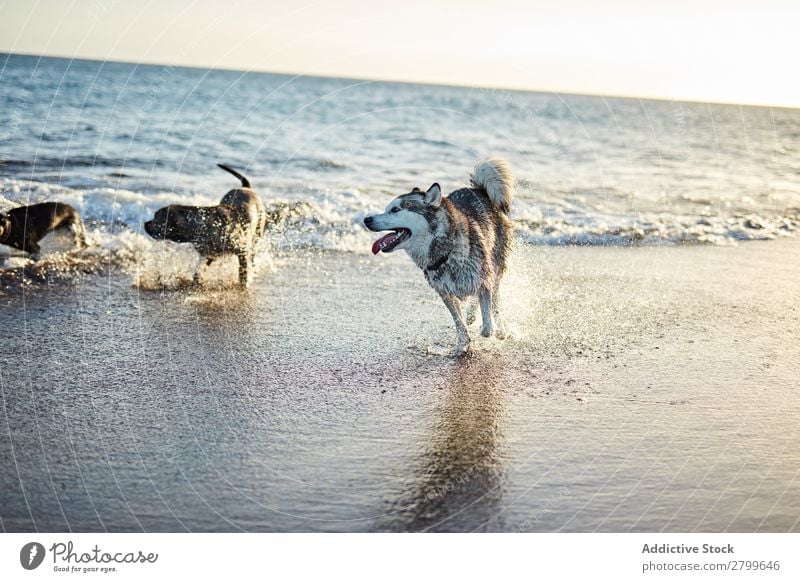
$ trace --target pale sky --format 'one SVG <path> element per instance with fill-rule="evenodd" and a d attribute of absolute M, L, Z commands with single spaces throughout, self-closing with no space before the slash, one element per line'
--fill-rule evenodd
<path fill-rule="evenodd" d="M 561 0 L 545 2 L 534 0 L 413 0 L 386 2 L 379 0 L 285 0 L 0 0 L 0 52 L 10 52 L 251 70 L 567 92 L 778 105 L 800 106 L 800 76 L 797 61 L 800 51 L 800 0 L 680 0 L 651 2 L 628 0 Z"/>

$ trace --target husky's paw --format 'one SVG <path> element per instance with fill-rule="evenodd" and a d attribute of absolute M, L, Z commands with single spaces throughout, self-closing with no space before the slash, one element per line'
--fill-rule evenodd
<path fill-rule="evenodd" d="M 495 332 L 493 328 L 484 326 L 481 330 L 481 335 L 484 337 L 491 337 L 493 336 Z"/>
<path fill-rule="evenodd" d="M 459 342 L 454 349 L 452 353 L 452 357 L 457 358 L 463 357 L 471 353 L 470 344 L 471 343 L 468 339 L 466 342 Z"/>
<path fill-rule="evenodd" d="M 503 340 L 507 338 L 506 332 L 502 329 L 498 328 L 495 332 L 495 337 L 499 340 Z"/>

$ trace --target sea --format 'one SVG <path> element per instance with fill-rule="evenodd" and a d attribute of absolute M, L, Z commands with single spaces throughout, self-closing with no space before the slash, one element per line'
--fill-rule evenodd
<path fill-rule="evenodd" d="M 513 213 L 523 245 L 619 245 L 734 244 L 744 241 L 794 237 L 800 230 L 800 112 L 792 109 L 591 96 L 192 68 L 0 54 L 0 210 L 48 200 L 64 201 L 78 208 L 96 244 L 137 257 L 149 247 L 141 225 L 160 207 L 170 203 L 213 205 L 237 182 L 214 165 L 224 162 L 245 172 L 266 203 L 303 202 L 303 211 L 271 244 L 282 249 L 306 248 L 368 254 L 372 236 L 360 226 L 363 215 L 381 210 L 393 196 L 439 181 L 447 193 L 465 185 L 476 160 L 492 155 L 508 159 L 518 179 Z"/>

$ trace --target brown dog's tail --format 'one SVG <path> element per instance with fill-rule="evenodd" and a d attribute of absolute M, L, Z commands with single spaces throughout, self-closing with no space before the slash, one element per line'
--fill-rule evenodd
<path fill-rule="evenodd" d="M 251 184 L 247 178 L 235 170 L 228 166 L 224 164 L 218 163 L 217 166 L 233 175 L 239 179 L 241 183 L 244 188 L 251 188 Z"/>

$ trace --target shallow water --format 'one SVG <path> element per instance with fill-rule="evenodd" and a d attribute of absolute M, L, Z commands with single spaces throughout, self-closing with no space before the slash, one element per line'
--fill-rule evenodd
<path fill-rule="evenodd" d="M 447 312 L 405 255 L 363 257 L 338 251 L 273 257 L 247 293 L 218 286 L 208 290 L 146 291 L 118 272 L 79 276 L 67 284 L 21 286 L 1 298 L 0 325 L 6 331 L 0 361 L 2 408 L 0 434 L 0 522 L 5 531 L 774 531 L 800 531 L 800 486 L 797 444 L 798 402 L 800 248 L 794 239 L 728 247 L 630 248 L 519 248 L 503 294 L 512 338 L 504 342 L 476 338 L 473 357 L 457 361 L 444 356 L 454 338 Z"/>

